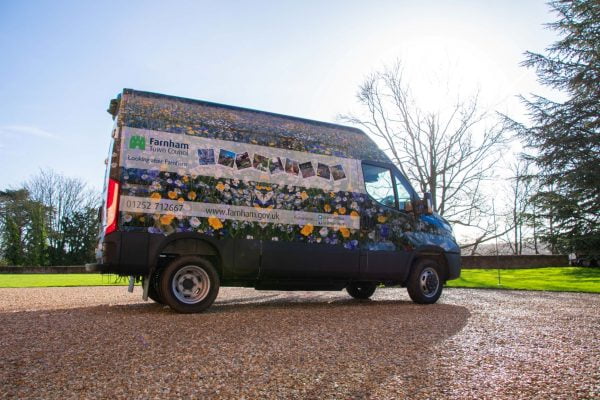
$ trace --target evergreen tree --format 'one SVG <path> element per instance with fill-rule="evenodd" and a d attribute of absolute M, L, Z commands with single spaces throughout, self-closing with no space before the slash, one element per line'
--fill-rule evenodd
<path fill-rule="evenodd" d="M 48 242 L 48 222 L 49 218 L 47 208 L 42 204 L 38 202 L 29 200 L 26 205 L 29 223 L 25 235 L 25 245 L 26 249 L 25 265 L 34 266 L 42 266 L 49 265 Z"/>
<path fill-rule="evenodd" d="M 48 265 L 48 230 L 49 210 L 41 203 L 31 199 L 28 191 L 24 189 L 0 191 L 0 248 L 4 261 L 10 265 L 24 265 L 35 266 Z"/>
<path fill-rule="evenodd" d="M 25 190 L 7 190 L 5 191 L 0 191 L 0 251 L 5 262 L 10 265 L 23 265 L 26 258 L 25 242 L 26 228 L 28 224 L 28 215 L 24 206 L 28 200 L 28 192 Z"/>
<path fill-rule="evenodd" d="M 94 260 L 95 254 L 95 246 L 97 242 L 97 236 L 100 222 L 98 218 L 98 213 L 96 208 L 87 207 L 87 208 L 75 212 L 71 215 L 63 218 L 61 224 L 65 239 L 65 247 L 67 251 L 63 258 L 66 265 L 80 265 Z"/>
<path fill-rule="evenodd" d="M 540 191 L 532 198 L 548 222 L 541 235 L 554 251 L 564 252 L 599 253 L 600 246 L 600 0 L 555 0 L 548 4 L 558 15 L 558 21 L 547 25 L 562 37 L 546 50 L 546 54 L 526 53 L 525 67 L 535 68 L 540 82 L 566 94 L 567 101 L 556 101 L 540 96 L 522 99 L 528 108 L 532 126 L 512 122 L 515 128 L 524 139 L 531 152 L 526 157 L 534 161 L 539 169 Z"/>
<path fill-rule="evenodd" d="M 21 265 L 24 261 L 24 252 L 22 240 L 22 232 L 14 218 L 9 216 L 3 220 L 2 243 L 2 253 L 4 262 L 8 265 Z"/>

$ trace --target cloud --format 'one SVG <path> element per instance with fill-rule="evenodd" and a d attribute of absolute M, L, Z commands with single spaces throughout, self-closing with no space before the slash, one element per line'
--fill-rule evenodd
<path fill-rule="evenodd" d="M 23 135 L 32 136 L 51 139 L 57 139 L 59 138 L 56 134 L 34 126 L 18 125 L 7 125 L 5 126 L 0 126 L 0 135 L 16 135 L 18 136 Z"/>

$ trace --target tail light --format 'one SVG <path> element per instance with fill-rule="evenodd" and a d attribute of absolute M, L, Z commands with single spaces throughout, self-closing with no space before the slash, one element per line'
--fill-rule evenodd
<path fill-rule="evenodd" d="M 120 185 L 119 182 L 113 179 L 109 179 L 108 183 L 106 205 L 106 216 L 105 235 L 113 232 L 117 230 L 118 210 L 119 188 Z"/>

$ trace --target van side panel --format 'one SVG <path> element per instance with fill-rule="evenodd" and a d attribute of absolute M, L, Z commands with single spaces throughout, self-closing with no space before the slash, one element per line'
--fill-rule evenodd
<path fill-rule="evenodd" d="M 269 280 L 309 279 L 320 280 L 353 280 L 358 278 L 359 266 L 359 249 L 352 250 L 339 245 L 328 245 L 297 242 L 283 242 L 265 241 L 263 245 L 263 254 L 260 271 L 260 280 Z"/>
<path fill-rule="evenodd" d="M 256 282 L 259 277 L 259 270 L 262 251 L 262 242 L 259 240 L 239 239 L 235 239 L 234 262 L 225 272 L 225 278 L 230 280 L 237 281 Z"/>

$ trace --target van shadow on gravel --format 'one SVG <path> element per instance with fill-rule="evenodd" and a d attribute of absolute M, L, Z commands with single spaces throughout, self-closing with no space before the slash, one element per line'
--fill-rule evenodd
<path fill-rule="evenodd" d="M 471 316 L 466 307 L 443 304 L 421 306 L 405 301 L 384 300 L 368 301 L 298 298 L 291 296 L 266 295 L 215 303 L 208 313 L 189 315 L 177 314 L 157 304 L 139 304 L 0 314 L 0 344 L 4 350 L 0 362 L 0 383 L 8 397 L 57 397 L 68 392 L 83 397 L 117 396 L 128 393 L 134 395 L 144 387 L 144 397 L 165 396 L 164 388 L 179 396 L 238 397 L 329 397 L 362 398 L 393 378 L 407 385 L 427 380 L 431 354 L 448 338 L 460 332 Z"/>

